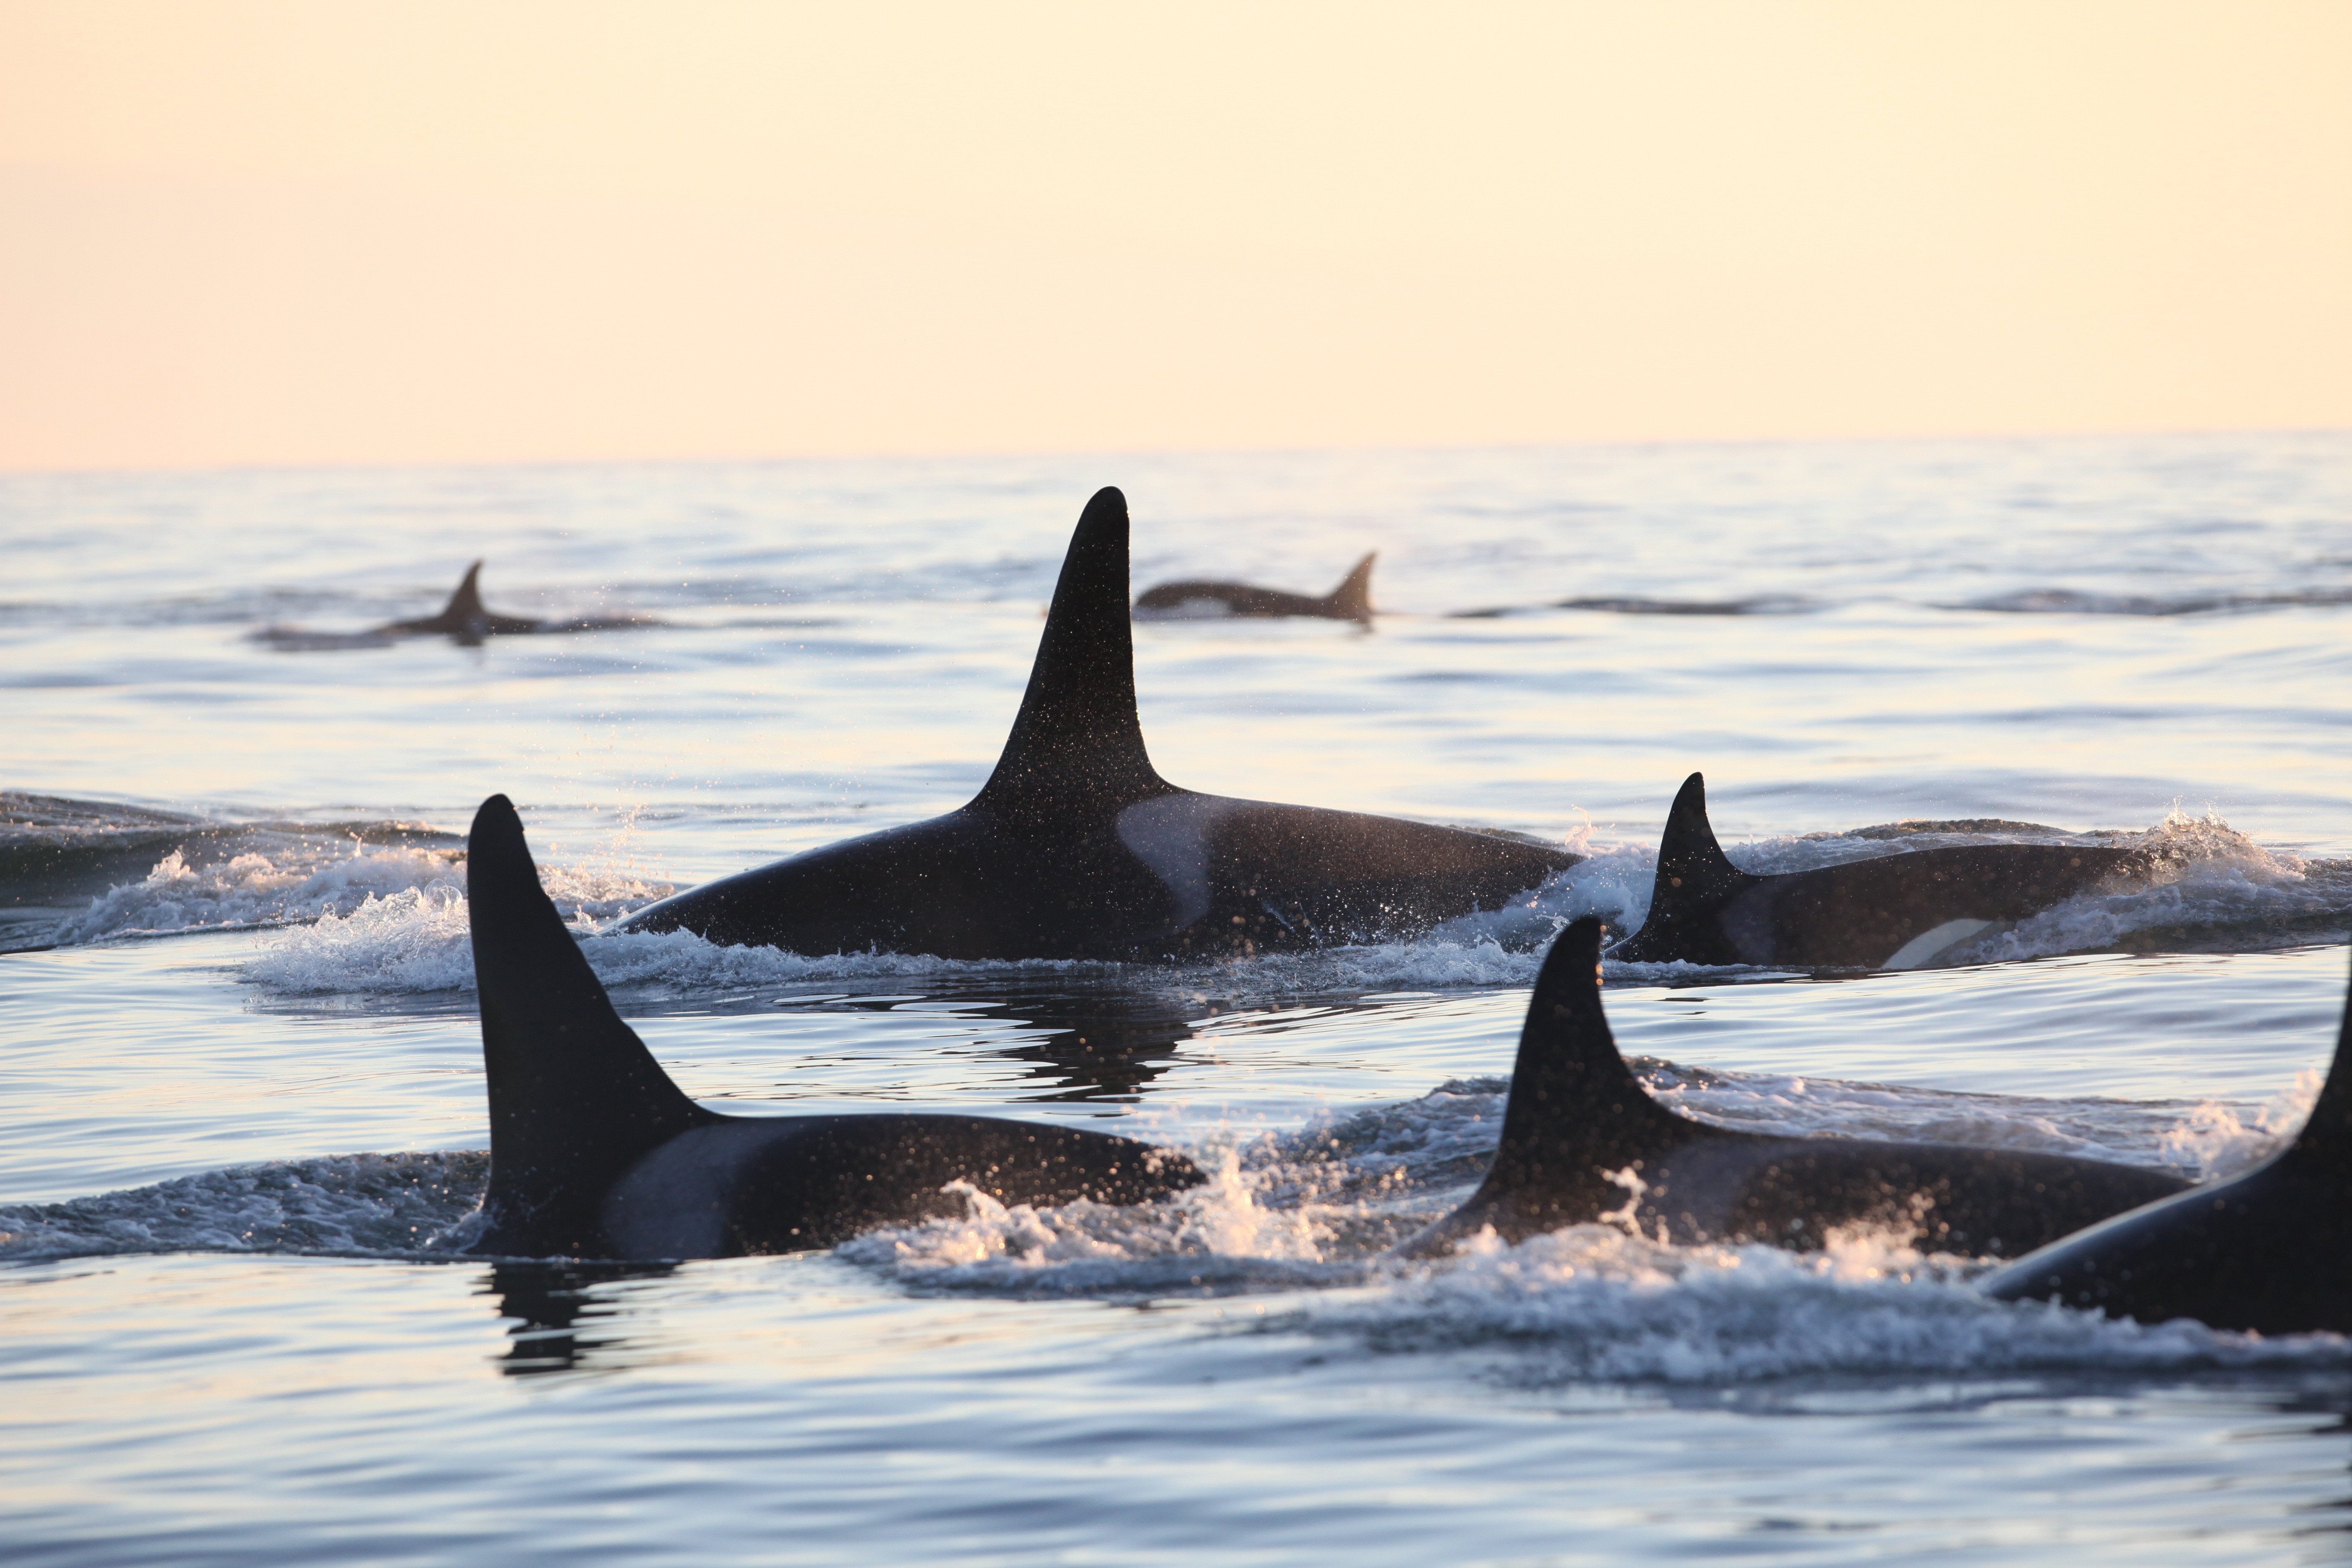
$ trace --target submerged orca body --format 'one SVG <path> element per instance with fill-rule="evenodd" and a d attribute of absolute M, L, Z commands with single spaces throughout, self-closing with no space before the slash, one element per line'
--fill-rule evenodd
<path fill-rule="evenodd" d="M 446 635 L 462 644 L 476 645 L 491 636 L 551 634 L 626 628 L 655 624 L 643 617 L 585 617 L 559 621 L 503 616 L 490 612 L 482 602 L 477 580 L 484 562 L 478 560 L 469 566 L 462 581 L 442 610 L 432 616 L 385 624 L 366 637 Z"/>
<path fill-rule="evenodd" d="M 635 913 L 622 931 L 688 931 L 722 944 L 767 944 L 812 954 L 875 949 L 961 958 L 1182 959 L 1398 938 L 1528 892 L 1582 857 L 1521 840 L 1372 816 L 1202 795 L 1165 783 L 1151 766 L 1137 719 L 1127 597 L 1128 517 L 1123 495 L 1107 487 L 1087 503 L 1064 563 L 1025 696 L 994 773 L 970 804 L 941 817 L 857 837 L 680 893 Z"/>
<path fill-rule="evenodd" d="M 1465 1205 L 1399 1248 L 1406 1256 L 1435 1255 L 1489 1226 L 1509 1242 L 1571 1225 L 1604 1220 L 1678 1243 L 1759 1242 L 1803 1249 L 1822 1246 L 1831 1226 L 1881 1223 L 1916 1228 L 1934 1249 L 2015 1256 L 2084 1226 L 2182 1190 L 2186 1183 L 2170 1173 L 2051 1153 L 1868 1140 L 1758 1134 L 1691 1121 L 1652 1099 L 1619 1055 L 1601 1005 L 1599 979 L 1601 925 L 1589 916 L 1570 925 L 1548 955 L 1535 987 L 1518 1049 L 1500 1142 L 1485 1183 Z"/>
<path fill-rule="evenodd" d="M 1107 1134 L 1002 1118 L 887 1113 L 745 1118 L 715 1114 L 685 1097 L 622 1019 L 541 888 L 516 812 L 504 795 L 492 795 L 478 810 L 469 836 L 468 898 L 491 1124 L 491 1171 L 482 1233 L 469 1250 L 488 1255 L 642 1259 L 738 1256 L 827 1247 L 874 1226 L 963 1215 L 966 1204 L 949 1185 L 961 1182 L 1006 1204 L 1140 1203 L 1201 1182 L 1200 1172 L 1182 1156 Z"/>
<path fill-rule="evenodd" d="M 2114 875 L 2146 869 L 2148 858 L 2139 850 L 2040 845 L 1995 845 L 1925 849 L 1781 875 L 1760 876 L 1740 871 L 1724 856 L 1707 819 L 1703 774 L 1693 773 L 1674 803 L 1662 839 L 1650 910 L 1641 928 L 1610 951 L 1612 959 L 1633 962 L 1902 969 L 1924 963 L 1936 953 L 1999 922 L 2026 918 Z"/>
<path fill-rule="evenodd" d="M 1376 552 L 1367 553 L 1329 594 L 1317 597 L 1224 581 L 1184 580 L 1156 585 L 1136 597 L 1133 613 L 1139 618 L 1202 618 L 1229 616 L 1284 617 L 1305 616 L 1352 620 L 1370 625 L 1373 613 L 1370 597 L 1370 584 Z"/>
<path fill-rule="evenodd" d="M 2013 1262 L 1979 1281 L 1990 1296 L 2007 1300 L 2049 1300 L 2150 1324 L 2189 1317 L 2218 1329 L 2273 1334 L 2321 1331 L 2352 1334 L 2352 995 L 2348 999 L 2330 1072 L 2309 1118 L 2292 1145 L 2248 1172 L 2116 1216 Z"/>

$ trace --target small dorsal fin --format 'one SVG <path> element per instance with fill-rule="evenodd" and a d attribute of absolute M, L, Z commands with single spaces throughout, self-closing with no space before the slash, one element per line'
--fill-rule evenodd
<path fill-rule="evenodd" d="M 2313 1110 L 2284 1160 L 2290 1167 L 2303 1173 L 2324 1176 L 2340 1182 L 2352 1176 L 2352 990 L 2348 990 L 2334 1059 Z"/>
<path fill-rule="evenodd" d="M 1376 551 L 1366 553 L 1339 584 L 1326 598 L 1335 611 L 1355 619 L 1369 622 L 1373 614 L 1370 595 L 1370 579 L 1377 554 Z"/>
<path fill-rule="evenodd" d="M 467 569 L 461 582 L 436 619 L 454 627 L 488 618 L 478 592 L 478 578 L 484 563 L 478 559 Z"/>
<path fill-rule="evenodd" d="M 1659 844 L 1658 872 L 1661 884 L 1669 892 L 1686 894 L 1694 888 L 1703 889 L 1745 876 L 1727 859 L 1708 818 L 1703 772 L 1695 772 L 1686 778 L 1672 806 Z"/>
<path fill-rule="evenodd" d="M 1129 516 L 1124 495 L 1116 488 L 1105 487 L 1088 501 L 1068 547 L 1024 699 L 997 766 L 973 804 L 1011 809 L 1078 801 L 1115 807 L 1171 791 L 1150 764 L 1140 731 L 1135 699 L 1131 617 L 1128 600 Z"/>
<path fill-rule="evenodd" d="M 1617 1170 L 1693 1136 L 1697 1127 L 1653 1100 L 1625 1063 L 1613 1039 L 1601 999 L 1601 921 L 1590 916 L 1572 922 L 1557 939 L 1539 973 L 1521 1034 L 1500 1142 L 1478 1199 L 1519 1205 L 1592 1186 L 1606 1171 Z"/>
<path fill-rule="evenodd" d="M 1710 918 L 1738 891 L 1761 879 L 1733 867 L 1722 850 L 1708 820 L 1703 773 L 1693 772 L 1685 782 L 1673 804 L 1661 838 L 1651 903 L 1641 929 L 1613 952 L 1613 956 L 1634 962 L 1665 962 L 1680 958 L 1701 963 L 1737 962 L 1724 948 L 1724 938 Z"/>
<path fill-rule="evenodd" d="M 717 1119 L 685 1097 L 613 1007 L 605 991 L 542 889 L 516 811 L 506 796 L 496 794 L 481 804 L 469 833 L 467 868 L 469 924 L 478 985 L 491 1131 L 491 1180 L 486 1205 L 495 1215 L 504 1205 L 532 1212 L 534 1233 L 559 1237 L 593 1220 L 570 1212 L 597 1201 L 608 1184 L 641 1154 L 673 1135 Z"/>

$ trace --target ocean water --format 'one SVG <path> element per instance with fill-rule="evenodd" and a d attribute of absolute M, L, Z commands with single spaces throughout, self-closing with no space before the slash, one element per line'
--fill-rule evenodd
<path fill-rule="evenodd" d="M 1733 858 L 1764 871 L 1985 837 L 2166 847 L 2154 884 L 2088 894 L 1896 973 L 1610 966 L 1610 1015 L 1657 1094 L 1738 1126 L 2055 1149 L 2209 1174 L 2238 1169 L 2294 1131 L 2335 1046 L 2352 914 L 2352 435 L 2239 437 L 52 476 L 0 478 L 0 1556 L 10 1563 L 493 1562 L 1582 1563 L 1632 1560 L 2270 1563 L 2352 1559 L 2352 1344 L 2110 1321 L 1977 1297 L 1977 1261 L 1859 1233 L 1818 1254 L 1664 1247 L 1599 1226 L 1408 1268 L 1376 1255 L 1473 1184 L 1491 1144 L 1526 988 L 1549 931 L 1582 911 L 1639 923 L 1667 802 L 1697 768 Z M 1179 968 L 781 952 L 604 931 L 664 891 L 961 803 L 987 774 L 1019 698 L 1068 528 L 1100 483 L 1129 494 L 1136 582 L 1215 575 L 1318 593 L 1373 548 L 1378 624 L 1184 620 L 1137 628 L 1141 719 L 1160 771 L 1188 787 L 1535 834 L 1591 856 L 1523 907 L 1389 946 Z M 731 1111 L 941 1109 L 1078 1121 L 1185 1148 L 1215 1179 L 1156 1209 L 988 1210 L 804 1256 L 628 1268 L 487 1262 L 452 1249 L 483 1184 L 486 1122 L 465 929 L 464 826 L 493 790 L 520 803 L 549 885 L 625 1012 L 690 1094 Z M 435 609 L 477 556 L 494 610 L 658 624 L 467 646 L 362 634 Z"/>

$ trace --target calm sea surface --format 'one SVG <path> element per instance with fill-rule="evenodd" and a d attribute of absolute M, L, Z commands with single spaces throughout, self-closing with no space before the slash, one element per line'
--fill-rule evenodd
<path fill-rule="evenodd" d="M 1666 803 L 1697 768 L 1735 860 L 1779 870 L 1896 848 L 1845 831 L 1905 819 L 2000 819 L 1992 836 L 2168 844 L 2179 860 L 2161 886 L 2086 896 L 1900 974 L 1611 967 L 1610 1013 L 1658 1091 L 1694 1113 L 1749 1126 L 2053 1148 L 2210 1173 L 2243 1165 L 2296 1126 L 2335 1045 L 2352 916 L 2352 435 L 12 477 L 0 487 L 0 1558 L 12 1564 L 487 1562 L 1346 1563 L 2341 1562 L 2352 1557 L 2352 1346 L 2334 1337 L 2271 1341 L 1985 1303 L 1962 1259 L 1861 1234 L 1822 1255 L 1655 1246 L 1598 1226 L 1410 1270 L 1370 1255 L 1475 1180 L 1542 938 L 1585 910 L 1640 921 Z M 1205 574 L 1320 593 L 1373 548 L 1380 623 L 1148 623 L 1136 638 L 1142 723 L 1160 772 L 1190 788 L 1533 833 L 1592 855 L 1525 910 L 1458 922 L 1419 942 L 1186 969 L 781 952 L 597 931 L 663 891 L 961 804 L 988 773 L 1018 700 L 1068 529 L 1098 484 L 1129 494 L 1137 584 Z M 1218 1179 L 1164 1210 L 988 1213 L 800 1257 L 606 1269 L 473 1261 L 437 1243 L 479 1196 L 486 1125 L 465 926 L 462 830 L 491 791 L 519 801 L 550 884 L 625 1013 L 689 1093 L 727 1110 L 982 1110 L 1135 1132 L 1191 1150 Z M 368 647 L 367 626 L 434 611 L 476 556 L 494 610 L 657 618 L 633 631 Z"/>

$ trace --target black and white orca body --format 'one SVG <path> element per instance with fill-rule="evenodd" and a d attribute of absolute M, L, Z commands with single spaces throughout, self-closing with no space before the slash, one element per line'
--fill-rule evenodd
<path fill-rule="evenodd" d="M 568 620 L 545 620 L 499 615 L 488 611 L 481 599 L 478 579 L 484 562 L 474 561 L 445 607 L 434 616 L 389 623 L 362 636 L 372 637 L 445 635 L 466 646 L 478 645 L 490 636 L 541 635 L 629 628 L 657 624 L 645 617 L 583 617 Z"/>
<path fill-rule="evenodd" d="M 2001 922 L 2027 918 L 2109 878 L 2146 870 L 2148 858 L 2137 850 L 2044 845 L 1993 845 L 1918 850 L 1782 875 L 1760 876 L 1740 871 L 1725 857 L 1707 820 L 1703 774 L 1693 773 L 1679 791 L 1662 837 L 1650 910 L 1640 929 L 1611 950 L 1611 958 L 1629 962 L 1905 969 L 1922 965 L 1945 949 Z"/>
<path fill-rule="evenodd" d="M 1652 1099 L 1624 1063 L 1608 1026 L 1600 995 L 1601 923 L 1589 917 L 1572 923 L 1556 942 L 1540 972 L 1524 1026 L 1498 1150 L 1482 1187 L 1465 1205 L 1397 1249 L 1405 1256 L 1438 1255 L 1488 1226 L 1510 1243 L 1570 1225 L 1605 1220 L 1674 1243 L 1766 1243 L 1804 1250 L 1822 1246 L 1831 1227 L 1880 1223 L 1915 1230 L 1935 1250 L 2015 1256 L 2083 1226 L 2182 1190 L 2186 1183 L 2166 1173 L 2049 1153 L 1947 1145 L 1751 1133 L 1688 1121 Z"/>
<path fill-rule="evenodd" d="M 2191 1318 L 2217 1329 L 2274 1334 L 2323 1331 L 2352 1334 L 2352 995 L 2348 999 L 2331 1069 L 2310 1117 L 2292 1145 L 2248 1172 L 2116 1216 L 2013 1262 L 1979 1281 L 1988 1294 L 2005 1300 L 2048 1300 L 2149 1323 Z"/>
<path fill-rule="evenodd" d="M 1161 780 L 1148 757 L 1137 716 L 1126 587 L 1129 520 L 1123 495 L 1107 487 L 1089 501 L 1066 555 L 1025 696 L 994 773 L 970 804 L 941 817 L 865 835 L 682 892 L 636 913 L 619 929 L 635 931 L 690 931 L 718 943 L 772 945 L 808 954 L 873 949 L 964 959 L 1071 958 L 1176 960 L 1397 939 L 1528 893 L 1582 857 L 1541 844 L 1388 817 L 1196 794 Z"/>
<path fill-rule="evenodd" d="M 646 1259 L 723 1257 L 825 1247 L 872 1227 L 965 1214 L 959 1182 L 1012 1204 L 1141 1203 L 1200 1183 L 1200 1172 L 1181 1155 L 1104 1133 L 1000 1118 L 888 1113 L 742 1118 L 701 1109 L 679 1090 L 619 1016 L 540 884 L 517 815 L 504 795 L 494 795 L 479 808 L 468 839 L 468 907 L 479 996 L 492 1142 L 484 1228 L 469 1250 L 500 1256 Z"/>
<path fill-rule="evenodd" d="M 1370 583 L 1377 553 L 1369 552 L 1329 594 L 1318 597 L 1217 580 L 1182 580 L 1156 585 L 1136 597 L 1133 613 L 1139 619 L 1213 618 L 1230 616 L 1279 617 L 1302 616 L 1353 620 L 1369 626 L 1374 615 L 1370 598 Z"/>

